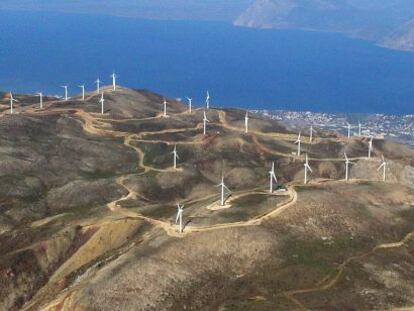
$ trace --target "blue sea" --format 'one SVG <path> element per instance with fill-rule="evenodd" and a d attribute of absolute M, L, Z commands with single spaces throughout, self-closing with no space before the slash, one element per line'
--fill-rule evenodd
<path fill-rule="evenodd" d="M 414 114 L 414 53 L 383 49 L 370 42 L 352 39 L 337 34 L 282 30 L 261 30 L 235 27 L 229 24 L 215 22 L 157 21 L 83 14 L 24 12 L 1 12 L 0 14 L 0 90 L 21 93 L 41 91 L 50 94 L 62 94 L 61 84 L 69 84 L 71 94 L 80 92 L 76 85 L 86 83 L 90 89 L 94 88 L 93 82 L 98 76 L 108 84 L 113 70 L 118 74 L 120 84 L 128 87 L 151 90 L 175 98 L 193 97 L 197 103 L 203 102 L 206 90 L 210 90 L 213 106 L 233 106 L 255 109 L 279 109 L 335 112 L 380 113 Z"/>

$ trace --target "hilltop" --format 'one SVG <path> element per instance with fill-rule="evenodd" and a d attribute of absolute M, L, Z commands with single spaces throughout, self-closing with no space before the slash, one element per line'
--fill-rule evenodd
<path fill-rule="evenodd" d="M 250 114 L 248 134 L 244 126 L 245 110 L 213 107 L 205 112 L 209 122 L 203 136 L 203 108 L 196 108 L 190 114 L 186 104 L 167 98 L 167 117 L 163 113 L 163 96 L 144 90 L 104 87 L 104 114 L 100 113 L 99 94 L 93 92 L 64 101 L 60 98 L 46 97 L 43 110 L 39 108 L 37 96 L 15 94 L 15 114 L 9 114 L 8 94 L 3 94 L 0 103 L 0 207 L 0 304 L 6 310 L 186 310 L 364 309 L 414 306 L 413 222 L 414 218 L 414 151 L 406 146 L 381 139 L 373 140 L 373 158 L 367 159 L 368 137 L 348 137 L 316 129 L 311 143 L 309 129 L 302 129 L 302 154 L 297 157 L 297 134 L 280 122 Z M 177 202 L 184 204 L 184 232 L 180 233 L 175 222 Z M 312 171 L 310 184 L 303 185 L 305 153 L 309 154 Z M 275 192 L 269 193 L 269 171 L 274 161 L 278 183 Z M 352 160 L 351 181 L 345 182 L 344 151 Z M 225 198 L 225 206 L 219 205 L 221 175 L 230 191 Z M 377 169 L 383 155 L 388 163 L 386 183 Z M 175 145 L 179 156 L 177 169 L 173 167 L 173 152 Z"/>

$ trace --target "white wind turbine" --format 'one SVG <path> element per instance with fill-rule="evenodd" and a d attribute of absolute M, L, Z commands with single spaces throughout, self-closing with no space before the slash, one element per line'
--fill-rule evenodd
<path fill-rule="evenodd" d="M 347 123 L 347 133 L 348 141 L 351 137 L 351 124 L 349 123 Z"/>
<path fill-rule="evenodd" d="M 116 80 L 117 76 L 114 71 L 110 77 L 112 78 L 113 91 L 115 91 L 117 86 L 116 84 Z"/>
<path fill-rule="evenodd" d="M 313 172 L 309 164 L 308 158 L 308 154 L 306 154 L 306 160 L 304 165 L 305 169 L 304 184 L 307 184 L 308 182 L 308 169 L 311 173 Z"/>
<path fill-rule="evenodd" d="M 98 95 L 100 92 L 100 90 L 101 82 L 99 78 L 95 81 L 96 86 L 97 84 L 97 88 L 96 91 Z"/>
<path fill-rule="evenodd" d="M 297 156 L 299 157 L 301 153 L 301 132 L 299 132 L 298 137 L 299 138 L 295 141 L 295 145 L 296 144 L 298 145 L 297 152 Z"/>
<path fill-rule="evenodd" d="M 68 99 L 68 87 L 69 86 L 65 85 L 60 87 L 64 88 L 64 100 L 67 101 Z"/>
<path fill-rule="evenodd" d="M 192 98 L 186 97 L 188 101 L 188 109 L 189 113 L 192 113 Z"/>
<path fill-rule="evenodd" d="M 380 165 L 377 170 L 380 171 L 382 168 L 383 170 L 383 182 L 387 181 L 386 180 L 386 172 L 388 164 L 385 159 L 383 155 L 382 157 L 382 160 Z"/>
<path fill-rule="evenodd" d="M 353 164 L 349 159 L 346 153 L 344 153 L 345 161 L 345 180 L 348 181 L 349 181 L 349 167 L 352 163 Z"/>
<path fill-rule="evenodd" d="M 371 158 L 373 147 L 373 136 L 371 136 L 368 144 L 368 158 Z"/>
<path fill-rule="evenodd" d="M 206 128 L 207 122 L 211 122 L 207 119 L 206 112 L 204 109 L 203 125 L 203 133 L 205 137 L 206 133 Z"/>
<path fill-rule="evenodd" d="M 104 101 L 105 101 L 104 97 L 104 93 L 102 91 L 101 97 L 99 101 L 99 102 L 101 105 L 101 114 L 104 114 Z"/>
<path fill-rule="evenodd" d="M 86 100 L 85 99 L 85 85 L 80 85 L 77 87 L 81 88 L 82 94 L 82 101 Z"/>
<path fill-rule="evenodd" d="M 43 94 L 42 92 L 38 92 L 37 94 L 39 97 L 39 101 L 40 109 L 43 109 Z"/>
<path fill-rule="evenodd" d="M 167 101 L 165 97 L 163 100 L 163 116 L 166 117 L 167 117 Z"/>
<path fill-rule="evenodd" d="M 175 144 L 174 149 L 171 153 L 172 155 L 173 153 L 173 163 L 174 169 L 177 169 L 177 161 L 179 158 L 177 151 L 177 147 Z"/>
<path fill-rule="evenodd" d="M 13 108 L 13 104 L 14 102 L 18 102 L 18 100 L 14 99 L 13 96 L 12 92 L 10 92 L 10 113 L 12 114 L 14 113 Z"/>
<path fill-rule="evenodd" d="M 275 164 L 276 163 L 272 162 L 272 167 L 270 171 L 269 170 L 270 181 L 270 185 L 269 192 L 272 193 L 273 193 L 273 183 L 274 181 L 277 185 L 278 181 L 275 173 Z"/>
<path fill-rule="evenodd" d="M 248 133 L 249 129 L 249 120 L 248 111 L 246 111 L 245 120 L 245 133 Z"/>
<path fill-rule="evenodd" d="M 177 203 L 177 209 L 176 224 L 179 224 L 179 232 L 182 233 L 183 231 L 183 217 L 184 205 L 179 205 L 181 204 Z"/>
<path fill-rule="evenodd" d="M 210 95 L 208 90 L 206 94 L 206 99 L 205 104 L 206 102 L 206 109 L 208 110 L 210 107 Z"/>
<path fill-rule="evenodd" d="M 362 134 L 362 125 L 360 121 L 358 123 L 358 136 L 361 136 Z"/>
<path fill-rule="evenodd" d="M 222 176 L 221 181 L 222 182 L 215 187 L 221 187 L 221 198 L 220 202 L 221 206 L 224 206 L 225 202 L 225 190 L 226 190 L 230 193 L 231 193 L 230 189 L 225 185 L 224 180 L 224 176 Z"/>

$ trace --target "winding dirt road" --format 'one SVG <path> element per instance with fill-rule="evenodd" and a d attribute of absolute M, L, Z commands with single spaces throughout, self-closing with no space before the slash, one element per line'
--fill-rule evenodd
<path fill-rule="evenodd" d="M 147 217 L 131 210 L 121 207 L 121 203 L 127 200 L 135 200 L 139 198 L 145 201 L 149 200 L 129 187 L 126 182 L 127 178 L 131 176 L 145 174 L 152 171 L 161 172 L 178 172 L 183 170 L 171 167 L 164 169 L 154 167 L 144 164 L 145 154 L 135 143 L 148 143 L 172 145 L 192 145 L 205 144 L 209 140 L 199 134 L 194 140 L 177 142 L 165 140 L 146 139 L 151 136 L 156 135 L 187 132 L 197 132 L 202 130 L 202 122 L 198 123 L 194 128 L 167 129 L 158 131 L 149 131 L 138 133 L 130 133 L 101 127 L 110 125 L 110 122 L 142 121 L 162 118 L 161 113 L 155 116 L 140 119 L 136 118 L 119 120 L 103 118 L 100 114 L 87 112 L 80 108 L 68 109 L 52 107 L 61 102 L 58 100 L 45 103 L 45 109 L 41 110 L 34 107 L 25 107 L 24 112 L 28 114 L 48 114 L 71 113 L 81 120 L 84 131 L 89 134 L 104 137 L 123 138 L 123 144 L 137 153 L 137 173 L 124 175 L 116 179 L 116 183 L 127 190 L 126 195 L 107 204 L 108 209 L 113 213 L 125 218 L 139 219 L 147 222 L 164 230 L 169 236 L 182 238 L 191 234 L 208 231 L 259 225 L 269 218 L 276 217 L 292 206 L 296 204 L 298 197 L 294 184 L 289 185 L 287 189 L 288 200 L 275 206 L 272 210 L 245 221 L 233 222 L 203 226 L 187 226 L 183 233 L 178 233 L 176 225 L 169 222 Z M 364 254 L 350 257 L 337 267 L 337 271 L 333 276 L 327 275 L 314 287 L 288 291 L 281 294 L 305 311 L 306 307 L 295 297 L 302 294 L 320 291 L 325 291 L 335 286 L 346 268 L 351 262 L 371 255 L 378 251 L 402 247 L 413 238 L 413 232 L 397 243 L 381 244 Z M 296 156 L 272 150 L 259 142 L 257 136 L 293 142 L 297 139 L 297 135 L 282 133 L 268 133 L 250 130 L 249 134 L 252 138 L 254 143 L 264 152 L 268 154 L 291 158 Z M 231 126 L 226 119 L 226 112 L 218 111 L 219 123 L 213 123 L 234 132 L 244 133 L 244 129 Z M 275 195 L 255 190 L 246 191 L 235 193 L 230 201 L 248 195 L 257 194 L 266 196 Z M 310 159 L 314 161 L 345 161 L 334 157 L 324 159 Z M 315 138 L 315 142 L 328 140 L 337 142 L 342 140 L 333 138 L 321 139 Z M 63 300 L 59 298 L 59 303 L 69 297 L 73 290 L 65 294 Z M 98 94 L 88 94 L 87 101 L 93 99 Z M 365 157 L 357 157 L 350 160 L 357 160 L 366 159 Z M 181 112 L 173 115 L 176 116 L 181 115 L 187 112 Z M 198 202 L 206 198 L 198 198 Z"/>

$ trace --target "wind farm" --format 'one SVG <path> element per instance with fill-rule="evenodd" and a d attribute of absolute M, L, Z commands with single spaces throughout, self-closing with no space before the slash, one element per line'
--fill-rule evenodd
<path fill-rule="evenodd" d="M 239 108 L 220 108 L 216 101 L 211 107 L 209 94 L 198 103 L 189 98 L 184 102 L 146 90 L 133 90 L 118 85 L 117 76 L 114 72 L 107 86 L 98 79 L 88 91 L 87 84 L 69 97 L 67 87 L 63 97 L 43 95 L 41 108 L 38 95 L 5 94 L 0 100 L 0 133 L 0 151 L 2 180 L 0 226 L 0 301 L 9 310 L 204 310 L 324 310 L 394 306 L 403 308 L 411 305 L 414 271 L 413 247 L 414 195 L 414 150 L 405 145 L 357 133 L 328 133 L 315 126 L 293 129 L 278 121 Z"/>

